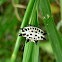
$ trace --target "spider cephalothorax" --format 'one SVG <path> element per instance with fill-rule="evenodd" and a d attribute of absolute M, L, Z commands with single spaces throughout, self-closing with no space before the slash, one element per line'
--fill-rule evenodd
<path fill-rule="evenodd" d="M 38 40 L 46 40 L 44 35 L 47 33 L 44 33 L 44 31 L 40 29 L 39 28 L 32 25 L 30 25 L 28 26 L 23 28 L 19 28 L 21 29 L 21 32 L 19 36 L 27 37 L 26 38 L 27 42 L 31 41 L 35 43 L 37 45 Z"/>

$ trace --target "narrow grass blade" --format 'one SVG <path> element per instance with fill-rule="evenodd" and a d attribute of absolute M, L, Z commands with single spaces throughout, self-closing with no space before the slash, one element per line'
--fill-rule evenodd
<path fill-rule="evenodd" d="M 23 58 L 23 62 L 38 62 L 39 49 L 39 46 L 32 42 L 27 42 L 29 43 L 25 43 L 24 53 Z M 29 22 L 29 24 L 33 25 L 38 26 L 38 12 L 37 14 L 38 10 L 37 12 L 38 8 L 38 0 L 36 0 L 33 8 L 31 16 Z"/>
<path fill-rule="evenodd" d="M 28 20 L 32 10 L 35 0 L 30 0 L 25 13 L 22 24 L 21 23 L 21 28 L 25 27 L 26 25 L 27 27 Z M 22 41 L 22 37 L 21 37 L 18 35 L 15 46 L 11 59 L 11 62 L 14 62 L 17 56 L 17 55 L 21 41 Z M 20 32 L 20 31 L 19 30 L 19 32 Z"/>
<path fill-rule="evenodd" d="M 58 33 L 55 25 L 54 22 L 51 12 L 49 0 L 40 0 L 40 5 L 39 6 L 42 17 L 46 28 L 49 39 L 54 53 L 55 57 L 57 62 L 62 62 L 62 42 L 60 37 Z"/>
<path fill-rule="evenodd" d="M 62 0 L 60 0 L 60 4 L 61 16 L 61 22 L 62 20 Z"/>

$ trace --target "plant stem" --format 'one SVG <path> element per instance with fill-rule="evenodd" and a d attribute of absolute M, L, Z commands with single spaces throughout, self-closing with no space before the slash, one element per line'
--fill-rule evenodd
<path fill-rule="evenodd" d="M 22 23 L 20 27 L 22 28 L 26 26 L 27 26 L 28 20 L 32 10 L 35 0 L 30 0 L 25 13 Z M 14 62 L 17 56 L 17 55 L 19 48 L 20 45 L 22 40 L 22 37 L 18 35 L 15 46 L 13 53 L 11 57 L 11 62 Z M 20 34 L 20 29 L 19 32 Z"/>
<path fill-rule="evenodd" d="M 39 46 L 34 43 L 30 41 L 31 42 L 25 43 L 24 53 L 23 58 L 23 62 L 38 62 L 39 50 Z M 38 0 L 35 0 L 35 2 L 32 12 L 29 22 L 29 24 L 33 25 L 38 26 Z"/>
<path fill-rule="evenodd" d="M 62 19 L 62 0 L 60 0 L 60 4 L 61 16 L 61 21 Z"/>
<path fill-rule="evenodd" d="M 58 23 L 57 25 L 57 29 L 60 33 L 60 28 L 62 25 L 62 0 L 60 0 L 60 9 L 61 15 L 61 19 Z"/>

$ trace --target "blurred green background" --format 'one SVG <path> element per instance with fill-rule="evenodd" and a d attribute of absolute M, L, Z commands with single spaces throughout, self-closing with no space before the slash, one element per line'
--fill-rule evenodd
<path fill-rule="evenodd" d="M 29 1 L 30 0 L 0 0 L 0 62 L 9 62 L 10 59 L 13 51 L 14 49 L 15 44 L 17 37 L 20 26 L 25 12 L 27 5 Z M 39 61 L 39 62 L 43 61 L 41 62 L 56 62 L 53 52 L 51 46 L 49 42 L 48 36 L 46 34 L 47 41 L 40 41 L 40 45 L 38 46 L 40 46 Z M 59 0 L 50 0 L 50 4 L 52 13 L 53 15 L 54 21 L 57 27 L 57 29 L 60 35 L 62 35 L 62 28 L 61 30 L 62 26 L 61 17 L 60 12 L 61 14 L 60 9 L 60 5 Z M 16 57 L 16 62 L 22 62 L 23 50 L 23 48 L 24 40 L 23 40 L 20 45 L 20 46 L 17 58 Z M 46 30 L 43 22 L 42 19 L 40 12 L 39 13 L 38 17 L 39 19 L 39 27 L 45 31 L 46 33 Z"/>

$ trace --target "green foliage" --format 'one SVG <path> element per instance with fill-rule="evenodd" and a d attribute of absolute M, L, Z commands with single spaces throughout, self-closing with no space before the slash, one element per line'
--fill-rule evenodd
<path fill-rule="evenodd" d="M 60 0 L 60 4 L 61 16 L 61 22 L 62 20 L 62 0 Z"/>
<path fill-rule="evenodd" d="M 39 46 L 32 42 L 28 42 L 30 43 L 25 43 L 25 45 L 23 57 L 23 62 L 38 62 L 39 50 Z M 38 12 L 37 14 L 38 6 L 38 0 L 36 0 L 34 4 L 33 8 L 30 19 L 29 20 L 29 24 L 34 25 L 38 27 Z M 33 18 L 33 16 L 34 16 L 34 17 Z"/>
<path fill-rule="evenodd" d="M 50 1 L 50 3 L 51 1 L 53 6 L 53 3 L 55 0 L 51 0 L 47 1 L 49 0 L 40 0 L 40 3 L 39 0 L 29 0 L 29 3 L 26 10 L 22 23 L 19 21 L 18 20 L 15 13 L 15 9 L 12 4 L 20 4 L 18 3 L 25 5 L 26 5 L 26 2 L 28 1 L 24 0 L 19 0 L 21 1 L 17 0 L 0 0 L 0 62 L 10 62 L 8 61 L 13 62 L 23 62 L 21 61 L 26 62 L 39 62 L 37 61 L 42 62 L 40 61 L 45 62 L 55 62 L 54 59 L 54 57 L 50 57 L 51 56 L 54 56 L 51 54 L 54 54 L 57 61 L 58 62 L 62 62 L 61 57 L 62 59 L 62 47 L 61 49 L 62 45 L 62 41 L 61 43 L 62 36 L 61 35 L 61 39 L 56 29 L 52 16 L 51 12 L 50 7 L 49 1 Z M 45 24 L 46 29 L 48 36 L 46 36 L 47 42 L 46 41 L 38 42 L 38 45 L 34 45 L 36 44 L 32 42 L 25 43 L 24 54 L 22 50 L 25 38 L 20 37 L 18 33 L 18 32 L 19 28 L 23 28 L 29 24 L 34 25 L 38 27 L 38 20 L 41 26 L 39 27 L 43 29 L 44 31 L 45 27 L 44 29 L 44 25 Z M 16 8 L 17 11 L 22 21 L 22 16 L 23 18 L 22 14 L 23 12 L 24 13 L 25 10 L 24 9 L 20 10 L 22 8 Z M 42 22 L 42 20 L 39 21 L 38 19 L 38 3 L 40 6 L 40 10 L 42 17 L 41 19 L 43 18 L 43 20 L 43 21 Z M 62 5 L 62 1 L 60 0 L 60 5 L 61 7 Z M 61 13 L 61 20 L 62 18 L 62 12 Z M 39 47 L 41 48 L 39 52 Z M 56 18 L 56 19 L 58 18 L 54 15 Z M 22 56 L 23 54 L 23 58 L 22 60 Z M 56 22 L 58 23 L 57 19 Z M 20 12 L 22 11 L 22 12 L 21 14 Z M 44 20 L 44 23 L 43 25 L 43 22 Z M 61 26 L 61 21 L 60 24 Z M 15 49 L 14 47 L 15 44 Z M 40 51 L 40 56 L 39 54 Z M 62 9 L 60 6 L 61 9 L 62 10 Z M 21 23 L 21 27 L 20 25 Z M 17 41 L 16 39 L 17 37 Z M 50 42 L 48 42 L 49 40 Z M 16 45 L 15 43 L 16 41 Z M 52 47 L 50 46 L 52 45 Z M 53 53 L 52 51 L 53 49 Z M 50 54 L 50 56 L 48 55 Z M 39 59 L 38 57 L 39 55 Z M 53 10 L 54 12 L 54 9 Z M 58 30 L 59 32 L 59 29 Z M 17 35 L 18 34 L 18 37 Z M 47 39 L 48 38 L 50 39 Z M 50 44 L 51 42 L 51 45 Z"/>
<path fill-rule="evenodd" d="M 53 51 L 57 62 L 62 62 L 62 42 L 60 37 L 55 26 L 54 21 L 52 16 L 50 7 L 49 0 L 40 0 L 40 6 L 39 4 L 40 11 L 42 15 L 43 20 L 46 28 L 49 39 L 52 46 Z"/>
<path fill-rule="evenodd" d="M 24 16 L 23 21 L 20 28 L 22 28 L 26 26 L 27 26 L 29 17 L 31 13 L 35 0 L 30 0 L 28 5 Z M 17 56 L 17 55 L 21 41 L 22 41 L 22 37 L 21 37 L 18 35 L 15 46 L 11 59 L 11 62 L 14 62 Z M 20 30 L 19 31 L 20 33 Z"/>

